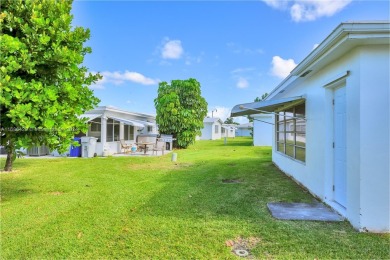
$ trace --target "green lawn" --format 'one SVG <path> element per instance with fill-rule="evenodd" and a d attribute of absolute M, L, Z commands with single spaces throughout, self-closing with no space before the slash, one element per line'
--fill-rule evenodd
<path fill-rule="evenodd" d="M 386 259 L 390 257 L 389 240 L 390 236 L 356 232 L 347 221 L 338 223 L 324 222 L 281 221 L 273 219 L 267 209 L 266 203 L 279 201 L 296 202 L 311 202 L 313 198 L 278 170 L 271 162 L 271 148 L 251 147 L 251 139 L 247 138 L 228 139 L 226 147 L 222 141 L 200 141 L 186 150 L 179 150 L 177 163 L 170 162 L 171 154 L 160 157 L 113 157 L 107 158 L 18 159 L 14 164 L 15 173 L 1 173 L 1 259 L 77 259 L 110 259 L 114 258 L 139 259 L 237 259 L 225 242 L 231 240 L 252 241 L 251 258 L 266 259 Z M 241 181 L 239 183 L 222 183 L 225 179 Z"/>

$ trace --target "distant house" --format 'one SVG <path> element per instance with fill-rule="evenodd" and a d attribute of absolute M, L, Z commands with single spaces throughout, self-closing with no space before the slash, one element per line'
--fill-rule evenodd
<path fill-rule="evenodd" d="M 221 119 L 217 118 L 210 118 L 208 117 L 203 120 L 204 125 L 203 129 L 201 131 L 201 136 L 200 136 L 196 139 L 205 140 L 212 140 L 221 139 L 222 135 L 221 134 L 222 125 L 223 123 Z"/>
<path fill-rule="evenodd" d="M 274 118 L 272 114 L 256 114 L 250 116 L 254 119 L 253 124 L 253 145 L 256 146 L 272 146 L 273 126 L 274 122 Z"/>
<path fill-rule="evenodd" d="M 237 125 L 235 124 L 222 124 L 221 133 L 221 137 L 223 137 L 234 138 L 236 135 L 236 129 Z"/>
<path fill-rule="evenodd" d="M 254 123 L 250 122 L 249 123 L 237 125 L 236 128 L 236 136 L 239 137 L 250 137 L 252 136 L 253 124 Z"/>
<path fill-rule="evenodd" d="M 131 112 L 108 106 L 101 106 L 85 113 L 80 117 L 88 118 L 88 131 L 85 136 L 97 137 L 97 142 L 95 151 L 99 157 L 102 155 L 104 150 L 108 151 L 112 154 L 121 152 L 120 140 L 125 140 L 125 142 L 130 144 L 136 142 L 137 135 L 142 134 L 157 134 L 158 130 L 155 121 L 155 117 L 151 115 L 135 112 Z"/>
<path fill-rule="evenodd" d="M 340 24 L 328 37 L 291 71 L 290 75 L 277 86 L 264 101 L 237 105 L 232 110 L 232 116 L 237 116 L 262 113 L 269 114 L 275 113 L 272 147 L 272 160 L 279 168 L 348 219 L 353 226 L 360 231 L 383 232 L 390 232 L 390 76 L 390 21 L 382 22 L 348 22 Z"/>

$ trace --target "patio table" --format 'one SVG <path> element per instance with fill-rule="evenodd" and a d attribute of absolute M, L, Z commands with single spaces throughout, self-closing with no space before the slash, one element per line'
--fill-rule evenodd
<path fill-rule="evenodd" d="M 143 147 L 144 151 L 144 155 L 146 155 L 147 147 L 149 145 L 154 145 L 154 143 L 152 142 L 139 142 L 141 143 L 136 143 L 137 146 L 139 146 Z"/>

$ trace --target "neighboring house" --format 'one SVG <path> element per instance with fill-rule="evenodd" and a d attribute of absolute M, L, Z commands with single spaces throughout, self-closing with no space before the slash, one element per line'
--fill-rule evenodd
<path fill-rule="evenodd" d="M 256 146 L 272 146 L 272 138 L 273 132 L 274 118 L 272 114 L 256 114 L 250 116 L 254 119 L 253 124 L 253 145 Z"/>
<path fill-rule="evenodd" d="M 236 135 L 236 124 L 222 124 L 221 133 L 221 137 L 223 137 L 234 138 Z"/>
<path fill-rule="evenodd" d="M 212 140 L 221 139 L 221 131 L 222 125 L 223 123 L 221 119 L 217 118 L 210 118 L 208 117 L 204 119 L 203 124 L 204 122 L 204 126 L 201 130 L 201 136 L 200 136 L 196 139 L 205 140 Z"/>
<path fill-rule="evenodd" d="M 390 114 L 390 22 L 347 22 L 341 24 L 291 72 L 289 76 L 271 92 L 265 101 L 238 105 L 233 108 L 232 117 L 262 112 L 276 112 L 273 139 L 272 160 L 279 168 L 348 219 L 353 226 L 360 231 L 383 232 L 390 232 Z"/>
<path fill-rule="evenodd" d="M 80 117 L 88 118 L 89 125 L 86 136 L 98 137 L 95 151 L 99 157 L 103 155 L 103 151 L 105 150 L 112 154 L 121 152 L 120 140 L 122 139 L 129 144 L 136 142 L 137 135 L 142 134 L 157 134 L 158 130 L 155 121 L 155 117 L 151 115 L 141 113 L 131 112 L 108 106 L 102 106 L 87 112 Z"/>
<path fill-rule="evenodd" d="M 250 122 L 249 123 L 237 125 L 236 128 L 236 136 L 239 137 L 250 137 L 252 136 L 253 124 L 254 123 Z"/>

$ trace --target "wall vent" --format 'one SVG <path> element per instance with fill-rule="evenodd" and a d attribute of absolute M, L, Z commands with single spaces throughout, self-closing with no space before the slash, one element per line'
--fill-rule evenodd
<path fill-rule="evenodd" d="M 311 72 L 313 71 L 311 70 L 307 70 L 307 71 L 303 73 L 300 77 L 304 77 L 310 73 Z"/>

